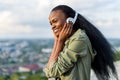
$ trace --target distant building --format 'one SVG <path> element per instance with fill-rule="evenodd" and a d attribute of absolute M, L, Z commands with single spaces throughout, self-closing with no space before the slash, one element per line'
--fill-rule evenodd
<path fill-rule="evenodd" d="M 37 64 L 30 64 L 28 65 L 20 66 L 19 68 L 19 72 L 28 72 L 32 71 L 33 75 L 35 71 L 39 69 L 41 69 L 41 67 Z"/>

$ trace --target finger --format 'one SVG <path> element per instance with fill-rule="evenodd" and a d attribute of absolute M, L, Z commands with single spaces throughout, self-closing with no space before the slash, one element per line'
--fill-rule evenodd
<path fill-rule="evenodd" d="M 71 28 L 70 25 L 71 24 L 67 24 L 66 34 L 69 34 L 70 28 Z"/>
<path fill-rule="evenodd" d="M 69 24 L 70 23 L 67 23 L 65 28 L 63 34 L 68 35 L 69 29 L 70 29 Z"/>
<path fill-rule="evenodd" d="M 60 33 L 60 36 L 64 35 L 65 33 L 66 28 L 67 24 L 65 23 Z"/>
<path fill-rule="evenodd" d="M 67 23 L 65 23 L 62 29 L 62 31 L 63 33 L 66 28 L 67 24 Z"/>
<path fill-rule="evenodd" d="M 67 22 L 64 28 L 63 33 L 65 35 L 66 35 L 68 31 L 69 27 L 69 24 Z"/>
<path fill-rule="evenodd" d="M 72 23 L 70 23 L 69 22 L 68 27 L 67 31 L 66 31 L 68 35 L 71 34 L 72 27 L 73 27 Z"/>

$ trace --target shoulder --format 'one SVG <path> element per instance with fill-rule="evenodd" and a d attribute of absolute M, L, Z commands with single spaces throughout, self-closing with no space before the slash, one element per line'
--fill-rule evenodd
<path fill-rule="evenodd" d="M 88 37 L 84 30 L 80 29 L 79 29 L 68 39 L 73 40 L 84 40 L 88 39 Z"/>
<path fill-rule="evenodd" d="M 69 45 L 74 42 L 82 42 L 84 45 L 88 43 L 89 40 L 87 35 L 84 30 L 80 29 L 78 29 L 67 41 L 66 39 L 65 45 Z"/>
<path fill-rule="evenodd" d="M 81 57 L 86 55 L 88 47 L 87 48 L 88 43 L 88 39 L 86 34 L 84 30 L 79 29 L 66 41 L 65 46 L 65 48 L 68 48 L 68 50 L 75 53 L 76 54 L 80 55 Z"/>

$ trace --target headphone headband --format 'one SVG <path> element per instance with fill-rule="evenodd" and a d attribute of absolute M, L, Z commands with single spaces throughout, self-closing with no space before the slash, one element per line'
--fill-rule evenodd
<path fill-rule="evenodd" d="M 75 12 L 75 15 L 73 23 L 73 25 L 76 21 L 78 14 L 79 13 Z"/>

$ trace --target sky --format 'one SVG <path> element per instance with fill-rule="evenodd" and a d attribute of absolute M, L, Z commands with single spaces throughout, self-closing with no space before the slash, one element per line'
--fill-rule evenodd
<path fill-rule="evenodd" d="M 103 34 L 106 38 L 119 38 L 120 40 L 120 9 L 119 4 L 120 6 L 120 0 L 0 0 L 0 39 L 25 39 L 23 38 L 30 39 L 49 38 L 53 38 L 53 35 L 50 24 L 48 19 L 51 9 L 58 5 L 64 4 L 69 6 L 73 8 L 74 10 L 82 15 L 98 28 Z"/>

